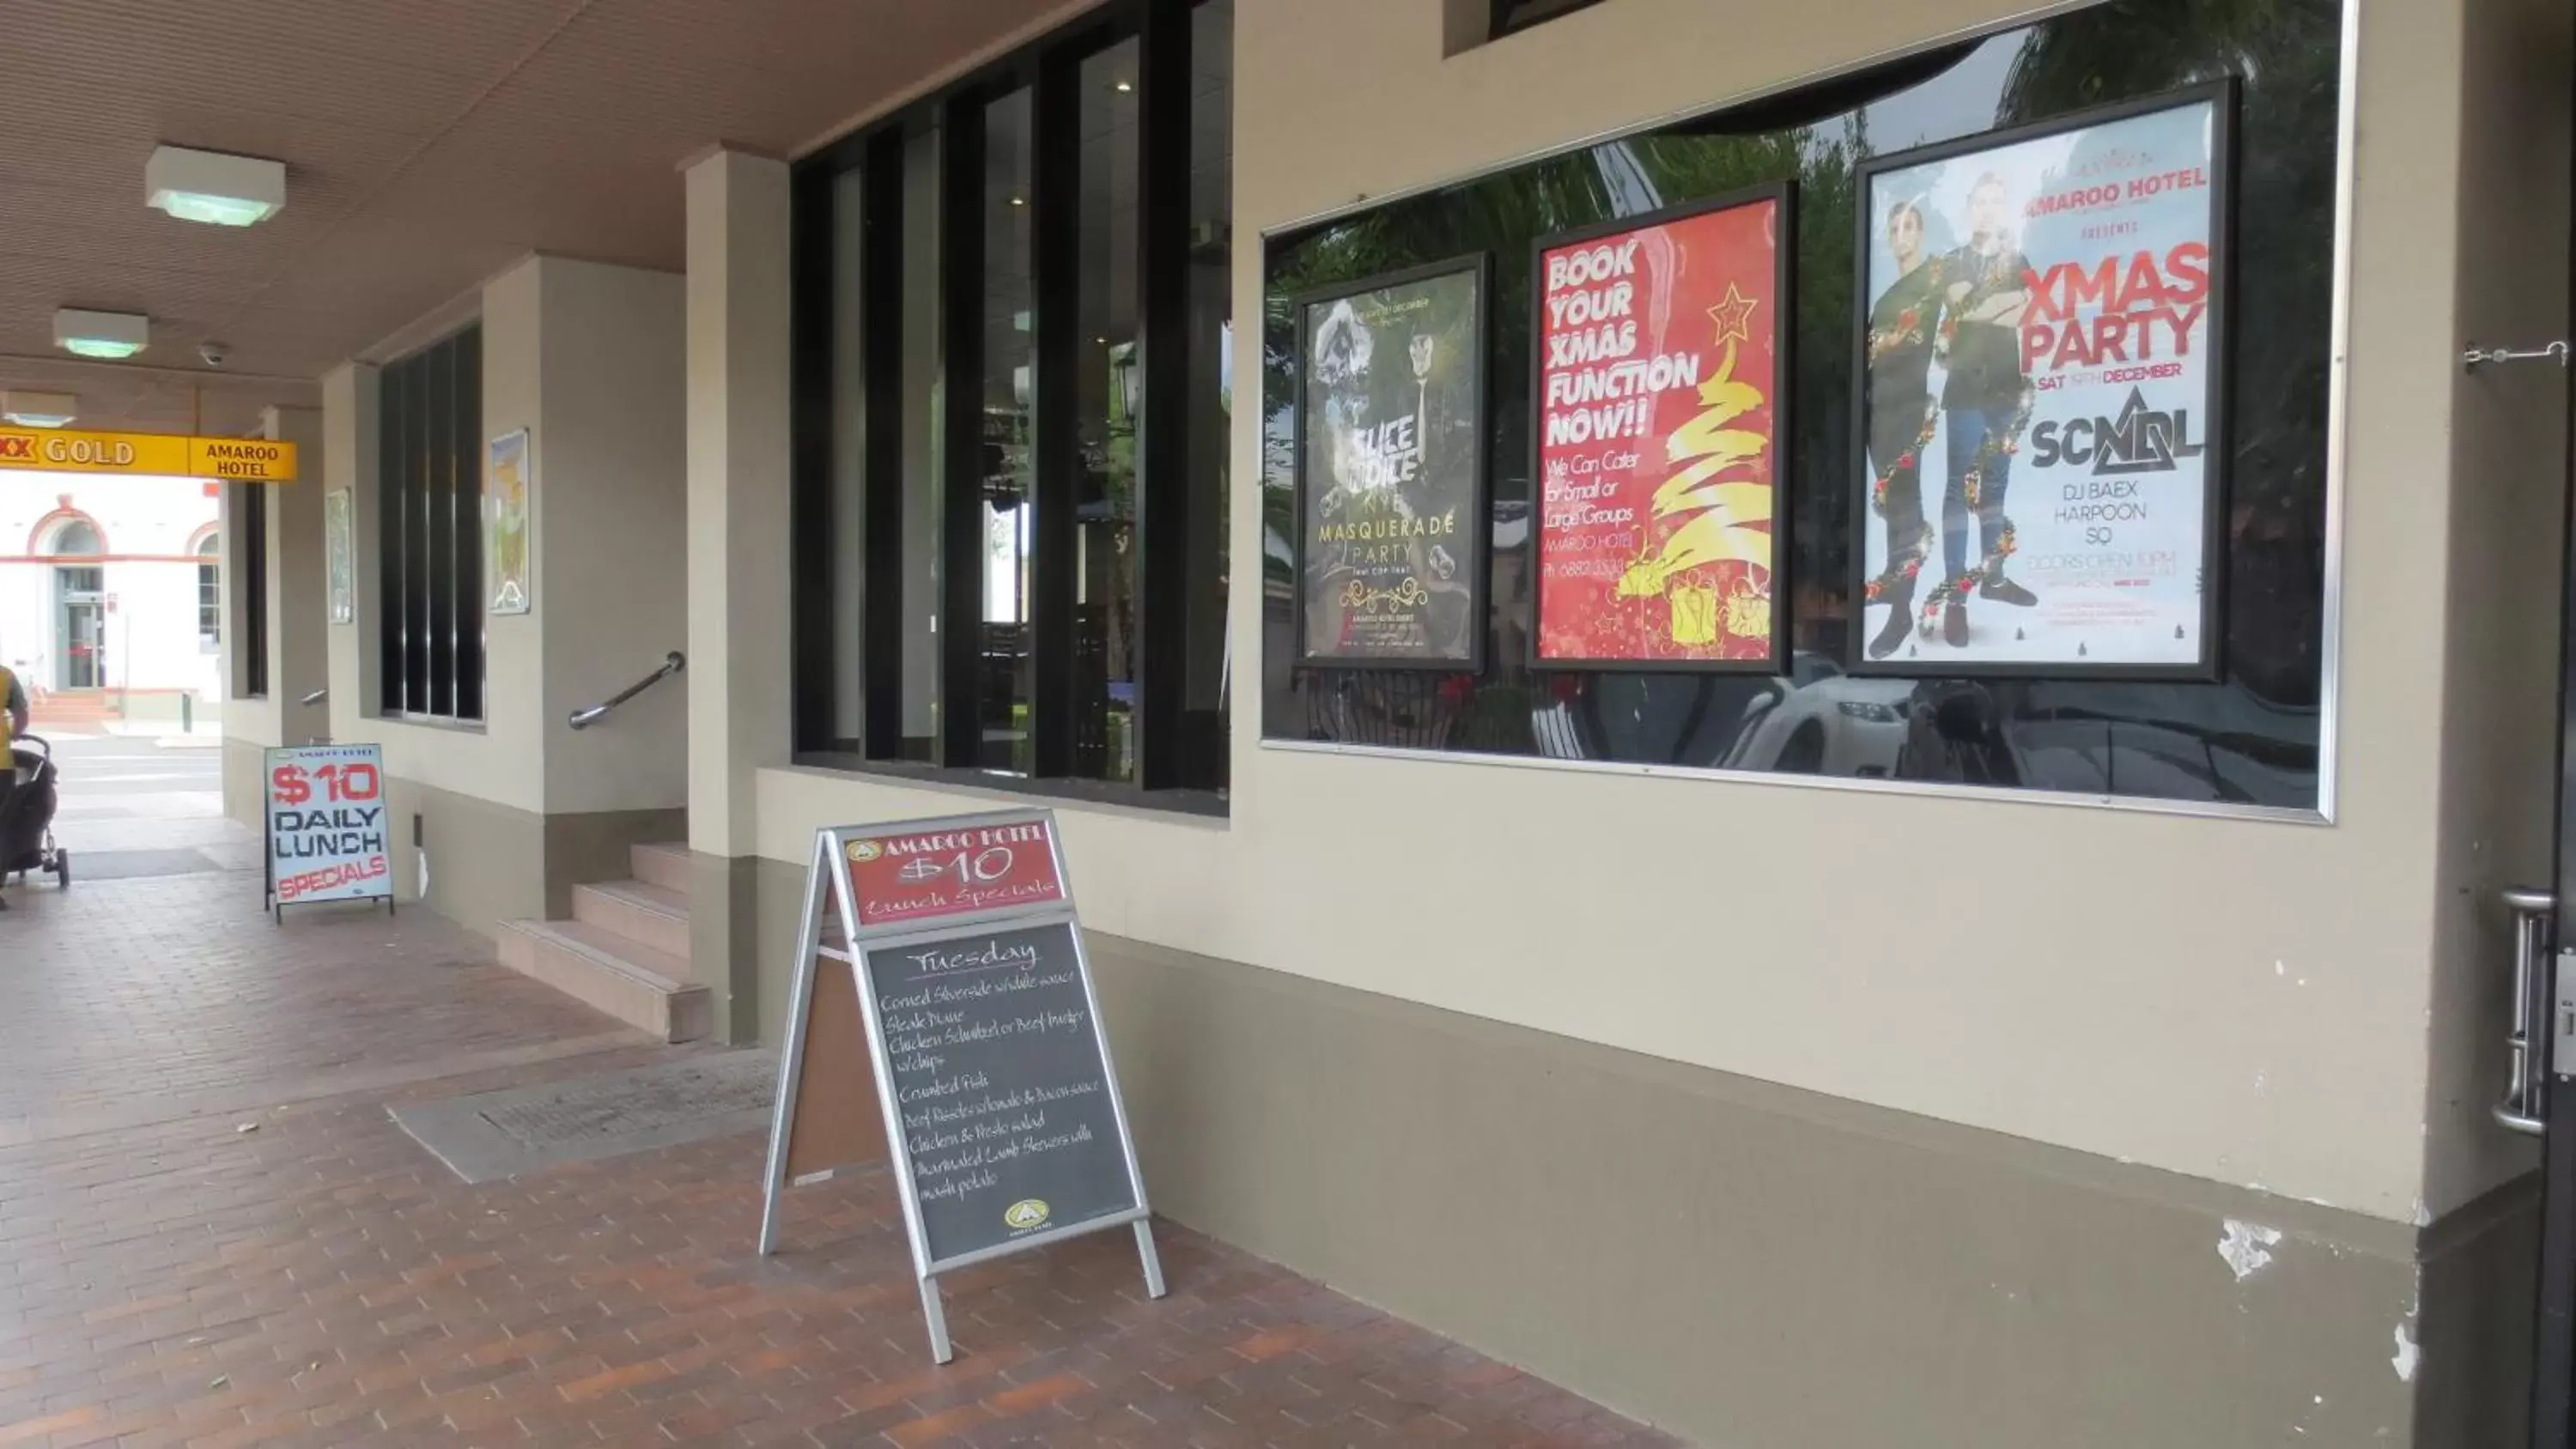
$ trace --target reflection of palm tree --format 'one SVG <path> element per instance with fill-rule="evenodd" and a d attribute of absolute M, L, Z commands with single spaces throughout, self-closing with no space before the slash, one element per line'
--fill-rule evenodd
<path fill-rule="evenodd" d="M 2296 538 L 2276 541 L 2312 561 L 2322 561 L 2322 497 L 2332 279 L 2320 219 L 2333 215 L 2334 168 L 2317 159 L 2333 155 L 2339 98 L 2336 0 L 2171 0 L 2148 17 L 2133 7 L 2105 7 L 2066 14 L 2033 31 L 2007 76 L 1997 121 L 2009 123 L 2230 76 L 2247 77 L 2239 117 L 2233 264 L 2236 295 L 2263 299 L 2265 325 L 2235 329 L 2229 410 L 2233 464 L 2228 475 L 2235 534 L 2287 530 Z M 2275 702 L 2305 704 L 2316 700 L 2321 622 L 2313 592 L 2318 563 L 2263 571 L 2272 588 L 2233 586 L 2226 625 L 2232 672 L 2257 694 Z"/>

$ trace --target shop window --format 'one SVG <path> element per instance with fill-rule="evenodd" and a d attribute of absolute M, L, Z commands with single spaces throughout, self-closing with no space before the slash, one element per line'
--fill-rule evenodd
<path fill-rule="evenodd" d="M 220 536 L 210 534 L 199 542 L 195 551 L 200 560 L 197 566 L 198 627 L 203 650 L 210 653 L 219 649 L 221 644 L 223 603 Z"/>
<path fill-rule="evenodd" d="M 233 654 L 234 694 L 239 699 L 265 699 L 269 692 L 268 517 L 271 485 L 230 483 L 232 528 L 231 547 L 238 628 Z"/>
<path fill-rule="evenodd" d="M 2214 0 L 2181 16 L 2158 0 L 2114 0 L 1765 99 L 1491 173 L 1272 237 L 1265 248 L 1263 736 L 1296 747 L 1384 749 L 1996 788 L 2294 814 L 2318 809 L 2326 723 L 2324 612 L 2342 9 L 2337 0 Z M 1559 328 L 1542 360 L 1539 246 L 1655 231 L 1638 264 L 1677 277 L 1675 227 L 1722 210 L 1777 222 L 1750 230 L 1785 266 L 1743 271 L 1744 292 L 1635 314 L 1687 323 L 1627 373 L 1620 327 Z M 1334 562 L 1388 550 L 1349 530 L 1350 500 L 1422 437 L 1481 468 L 1453 490 L 1485 557 L 1409 543 L 1423 625 L 1410 637 L 1338 612 L 1351 587 Z M 2180 289 L 2119 304 L 2140 313 L 2173 299 L 2196 351 L 2180 359 L 2168 327 L 2149 361 L 2089 351 L 2119 327 L 2071 326 L 2059 310 L 2110 305 L 2065 289 L 2031 303 L 2047 279 L 2116 275 Z M 1412 306 L 1455 325 L 1386 324 L 1371 366 L 1330 308 L 1341 297 L 1384 319 Z M 1728 337 L 1754 338 L 1744 366 L 1770 420 L 1683 370 L 1724 363 Z M 1639 436 L 1542 469 L 1542 420 Z M 1482 321 L 1484 398 L 1440 364 Z M 1937 844 L 1857 841 L 1863 874 Z M 1633 519 L 1597 480 L 1614 467 L 1642 481 Z M 1533 3 L 1499 8 L 1497 30 L 1571 7 Z M 1675 383 L 1642 418 L 1621 408 L 1656 385 L 1658 362 Z M 2123 177 L 2116 189 L 2048 189 L 2069 173 Z M 1735 497 L 1773 511 L 1750 529 L 1725 515 Z M 1313 490 L 1347 511 L 1301 509 L 1300 466 Z M 1678 545 L 1663 509 L 1707 521 Z M 1574 310 L 1624 305 L 1606 285 Z M 2146 155 L 2185 158 L 2132 179 Z M 1541 363 L 1564 393 L 1541 397 Z"/>
<path fill-rule="evenodd" d="M 799 757 L 813 763 L 1024 782 L 1033 789 L 1219 809 L 1226 771 L 1226 529 L 1232 0 L 1149 0 L 1095 16 L 800 166 L 796 184 L 797 730 Z"/>
<path fill-rule="evenodd" d="M 479 328 L 469 328 L 385 368 L 381 374 L 379 538 L 380 710 L 389 717 L 478 723 L 484 716 L 484 607 L 479 519 L 482 495 L 481 361 Z"/>
<path fill-rule="evenodd" d="M 1576 10 L 1596 4 L 1601 0 L 1491 0 L 1490 36 L 1498 38 L 1539 25 Z"/>

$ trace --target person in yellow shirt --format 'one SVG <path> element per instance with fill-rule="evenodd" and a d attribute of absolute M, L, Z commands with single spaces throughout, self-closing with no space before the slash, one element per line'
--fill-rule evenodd
<path fill-rule="evenodd" d="M 30 722 L 30 709 L 26 692 L 17 676 L 5 666 L 0 666 L 0 755 L 5 755 L 15 737 L 27 732 Z"/>

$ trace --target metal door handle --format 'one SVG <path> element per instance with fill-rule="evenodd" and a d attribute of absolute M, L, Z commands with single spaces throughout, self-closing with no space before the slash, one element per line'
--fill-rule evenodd
<path fill-rule="evenodd" d="M 2492 1109 L 2495 1120 L 2511 1130 L 2537 1136 L 2546 1132 L 2542 1116 L 2550 1054 L 2535 1038 L 2535 1027 L 2546 1021 L 2551 1043 L 2576 1037 L 2576 1025 L 2556 991 L 2549 939 L 2556 906 L 2552 892 L 2511 887 L 2503 892 L 2503 901 L 2514 912 L 2513 1013 L 2509 1034 L 2510 1074 L 2504 1098 Z"/>

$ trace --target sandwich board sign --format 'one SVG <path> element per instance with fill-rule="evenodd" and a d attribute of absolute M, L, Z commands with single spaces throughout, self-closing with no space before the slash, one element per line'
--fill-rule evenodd
<path fill-rule="evenodd" d="M 383 796 L 382 747 L 373 743 L 275 748 L 265 751 L 263 855 L 266 904 L 281 924 L 285 906 L 383 900 L 392 911 L 394 895 L 388 810 Z"/>
<path fill-rule="evenodd" d="M 873 1094 L 901 1202 L 935 1361 L 954 1357 L 937 1280 L 940 1274 L 1091 1233 L 1132 1226 L 1150 1297 L 1165 1295 L 1147 1200 L 1050 811 L 1024 811 L 818 831 L 810 868 L 768 1157 L 759 1252 L 775 1251 L 783 1191 L 870 1154 L 855 1108 Z M 862 1089 L 854 1057 L 864 1048 L 874 1092 Z M 826 913 L 839 929 L 826 939 Z"/>

